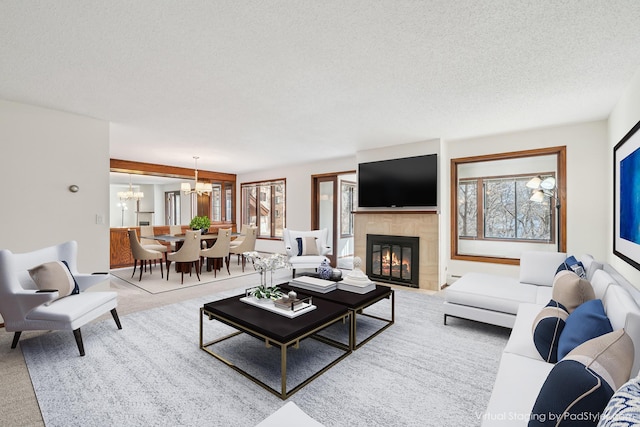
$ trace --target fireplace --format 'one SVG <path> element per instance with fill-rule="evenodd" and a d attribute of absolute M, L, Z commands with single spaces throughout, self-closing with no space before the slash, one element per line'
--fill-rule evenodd
<path fill-rule="evenodd" d="M 366 273 L 371 280 L 384 282 L 418 288 L 419 284 L 419 238 L 415 237 L 380 235 L 367 234 L 366 257 Z"/>

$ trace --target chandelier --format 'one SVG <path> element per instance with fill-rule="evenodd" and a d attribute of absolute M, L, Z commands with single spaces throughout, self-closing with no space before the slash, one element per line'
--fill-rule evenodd
<path fill-rule="evenodd" d="M 131 174 L 129 174 L 129 190 L 127 191 L 121 191 L 117 193 L 118 198 L 122 201 L 126 201 L 132 199 L 137 201 L 144 197 L 144 193 L 140 191 L 134 192 L 133 189 L 131 181 Z"/>
<path fill-rule="evenodd" d="M 197 156 L 192 156 L 195 160 L 195 170 L 194 187 L 192 190 L 190 183 L 181 183 L 181 189 L 184 194 L 190 194 L 195 193 L 199 195 L 209 194 L 213 191 L 212 184 L 203 182 L 198 182 L 198 177 L 197 160 L 200 158 Z"/>

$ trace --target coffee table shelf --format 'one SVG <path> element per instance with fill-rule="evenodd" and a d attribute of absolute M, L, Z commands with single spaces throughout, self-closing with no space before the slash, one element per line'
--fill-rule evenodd
<path fill-rule="evenodd" d="M 295 318 L 289 318 L 241 301 L 242 295 L 204 304 L 200 309 L 200 332 L 199 345 L 201 349 L 260 386 L 284 400 L 291 396 L 326 371 L 349 355 L 352 351 L 350 346 L 317 334 L 324 329 L 338 322 L 346 322 L 350 315 L 349 310 L 344 306 L 327 301 L 314 301 L 315 309 Z M 254 337 L 263 341 L 267 347 L 273 346 L 280 349 L 281 377 L 280 391 L 274 388 L 254 376 L 233 362 L 214 351 L 215 345 L 243 333 Z M 298 348 L 305 338 L 312 338 L 320 342 L 336 348 L 342 351 L 339 356 L 319 370 L 291 389 L 287 389 L 287 351 L 290 347 Z M 237 330 L 233 333 L 205 342 L 203 320 L 216 320 Z"/>

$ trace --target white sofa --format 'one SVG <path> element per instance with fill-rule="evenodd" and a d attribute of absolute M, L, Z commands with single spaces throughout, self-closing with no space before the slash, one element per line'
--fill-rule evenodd
<path fill-rule="evenodd" d="M 529 251 L 522 254 L 520 262 L 520 278 L 516 278 L 483 273 L 468 273 L 464 275 L 445 290 L 444 315 L 445 325 L 448 317 L 457 317 L 512 328 L 514 324 L 518 308 L 521 303 L 546 304 L 550 300 L 553 281 L 558 266 L 563 263 L 567 254 L 555 252 Z M 597 263 L 589 256 L 585 256 L 580 258 L 590 275 L 598 267 Z"/>
<path fill-rule="evenodd" d="M 531 414 L 541 389 L 554 365 L 543 360 L 534 344 L 533 325 L 539 313 L 552 298 L 553 282 L 557 269 L 567 256 L 563 253 L 529 252 L 523 254 L 519 279 L 487 274 L 474 273 L 466 274 L 445 290 L 444 317 L 445 325 L 448 317 L 457 317 L 512 328 L 509 340 L 503 352 L 489 404 L 481 420 L 483 426 L 526 426 L 531 418 Z M 594 290 L 595 298 L 603 301 L 604 309 L 614 331 L 624 328 L 635 348 L 631 378 L 637 375 L 640 368 L 640 319 L 639 292 L 610 267 L 594 260 L 592 256 L 584 255 L 579 258 L 584 265 L 587 278 Z"/>
<path fill-rule="evenodd" d="M 534 346 L 532 327 L 535 319 L 542 309 L 544 305 L 528 303 L 522 303 L 519 307 L 509 340 L 503 352 L 489 404 L 482 418 L 482 427 L 499 426 L 526 426 L 539 393 L 554 364 L 545 362 Z M 633 342 L 635 349 L 631 378 L 637 376 L 640 368 L 640 309 L 632 293 L 637 293 L 635 289 L 628 290 L 605 270 L 596 270 L 590 282 L 594 289 L 595 297 L 602 300 L 608 318 L 614 331 L 623 328 Z"/>

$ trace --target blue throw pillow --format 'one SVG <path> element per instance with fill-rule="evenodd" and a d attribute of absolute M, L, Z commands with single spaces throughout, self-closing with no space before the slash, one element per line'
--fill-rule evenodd
<path fill-rule="evenodd" d="M 565 326 L 566 319 L 570 316 L 563 305 L 553 300 L 549 302 L 536 317 L 533 324 L 533 338 L 535 347 L 545 362 L 556 363 L 558 359 L 558 344 L 560 336 Z"/>
<path fill-rule="evenodd" d="M 529 418 L 528 427 L 551 426 L 596 426 L 604 410 L 614 393 L 618 389 L 628 380 L 632 370 L 634 349 L 632 339 L 621 329 L 593 339 L 579 346 L 553 367 L 540 390 Z"/>
<path fill-rule="evenodd" d="M 578 261 L 574 256 L 571 256 L 566 258 L 564 262 L 560 265 L 556 271 L 556 274 L 563 270 L 567 270 L 572 271 L 582 278 L 586 278 L 586 271 L 582 262 Z"/>
<path fill-rule="evenodd" d="M 529 427 L 548 426 L 597 426 L 600 415 L 613 395 L 614 391 L 602 377 L 590 369 L 585 369 L 585 365 L 575 360 L 561 360 L 551 370 L 540 391 L 530 415 Z M 578 414 L 582 418 L 578 423 Z"/>
<path fill-rule="evenodd" d="M 76 280 L 71 271 L 67 262 L 63 260 L 62 262 L 66 267 L 68 269 L 70 274 L 73 279 L 74 283 L 74 288 L 70 294 L 70 295 L 79 294 L 80 292 L 79 286 Z"/>
<path fill-rule="evenodd" d="M 562 359 L 572 350 L 582 343 L 610 332 L 613 330 L 609 320 L 605 313 L 601 299 L 595 299 L 586 302 L 577 307 L 569 316 L 566 321 L 565 326 L 560 336 L 558 347 L 558 360 Z"/>

